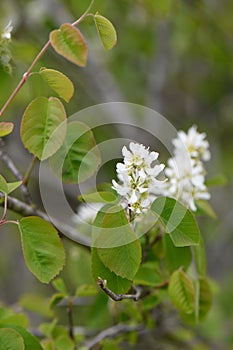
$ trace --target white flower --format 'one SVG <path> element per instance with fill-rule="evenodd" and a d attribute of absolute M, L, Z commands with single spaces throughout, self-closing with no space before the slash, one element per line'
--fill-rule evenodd
<path fill-rule="evenodd" d="M 198 162 L 192 159 L 191 158 L 188 165 L 186 161 L 185 163 L 183 156 L 182 158 L 177 156 L 168 160 L 168 167 L 166 167 L 165 174 L 168 179 L 165 189 L 164 194 L 168 196 L 171 196 L 179 200 L 193 211 L 197 211 L 196 210 L 195 200 L 200 199 L 209 199 L 210 196 L 204 183 L 205 179 L 205 171 L 201 162 Z"/>
<path fill-rule="evenodd" d="M 5 39 L 10 40 L 11 38 L 11 33 L 13 29 L 13 26 L 11 25 L 12 23 L 10 20 L 9 23 L 7 25 L 4 29 L 4 30 L 1 35 L 2 39 Z"/>
<path fill-rule="evenodd" d="M 175 151 L 173 152 L 177 155 L 184 152 L 185 150 L 189 153 L 192 158 L 197 158 L 201 159 L 207 162 L 210 158 L 209 144 L 207 140 L 205 140 L 206 136 L 206 134 L 197 132 L 197 128 L 194 124 L 188 131 L 186 134 L 184 131 L 179 131 L 176 138 L 172 141 L 174 146 L 175 146 Z"/>
<path fill-rule="evenodd" d="M 112 181 L 113 187 L 122 197 L 122 205 L 128 208 L 135 213 L 138 214 L 149 209 L 151 203 L 155 196 L 151 194 L 156 193 L 156 188 L 159 188 L 164 181 L 156 178 L 161 173 L 164 168 L 164 164 L 151 164 L 155 161 L 157 161 L 159 154 L 156 152 L 150 152 L 148 148 L 141 144 L 131 142 L 129 145 L 129 151 L 124 145 L 122 152 L 124 159 L 124 163 L 118 163 L 116 167 L 118 177 L 120 184 L 113 180 Z"/>
<path fill-rule="evenodd" d="M 168 166 L 166 167 L 165 174 L 168 180 L 164 185 L 164 195 L 173 197 L 179 200 L 193 211 L 196 211 L 195 201 L 199 199 L 203 199 L 207 200 L 210 199 L 210 195 L 205 184 L 205 171 L 202 160 L 206 160 L 210 159 L 209 145 L 208 141 L 204 140 L 207 134 L 203 133 L 201 134 L 197 132 L 195 125 L 189 129 L 187 134 L 182 131 L 178 131 L 178 136 L 172 141 L 175 147 L 174 151 L 175 157 L 168 159 Z"/>

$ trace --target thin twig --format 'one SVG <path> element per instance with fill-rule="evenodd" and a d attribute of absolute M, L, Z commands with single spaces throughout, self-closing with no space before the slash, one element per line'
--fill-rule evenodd
<path fill-rule="evenodd" d="M 74 328 L 73 319 L 73 303 L 71 299 L 69 299 L 69 302 L 67 307 L 68 323 L 69 335 L 71 339 L 74 339 L 74 333 L 73 326 Z"/>
<path fill-rule="evenodd" d="M 36 57 L 33 61 L 31 65 L 27 71 L 23 74 L 22 78 L 15 89 L 6 102 L 2 108 L 0 112 L 0 117 L 1 117 L 12 101 L 27 80 L 30 74 L 30 73 L 36 64 L 46 51 L 50 45 L 50 39 L 43 47 Z"/>
<path fill-rule="evenodd" d="M 33 207 L 13 197 L 9 196 L 8 197 L 8 209 L 9 209 L 23 216 L 38 216 L 48 222 L 52 222 L 59 228 L 59 232 L 67 238 L 72 240 L 82 245 L 89 250 L 91 248 L 89 248 L 91 244 L 90 240 L 85 236 L 79 233 L 78 230 L 73 227 L 66 224 L 54 218 L 50 218 L 47 214 L 41 211 L 35 207 Z M 0 193 L 0 199 L 3 197 L 2 193 L 1 195 Z M 3 206 L 3 203 L 0 203 L 0 206 Z"/>
<path fill-rule="evenodd" d="M 142 261 L 145 262 L 152 247 L 161 240 L 162 236 L 162 232 L 159 232 L 156 236 L 152 241 L 153 242 L 148 242 L 148 235 L 146 236 L 147 238 L 147 242 L 144 249 Z"/>
<path fill-rule="evenodd" d="M 100 287 L 109 297 L 115 301 L 120 301 L 124 299 L 131 299 L 135 301 L 138 301 L 141 296 L 141 289 L 139 288 L 134 288 L 136 289 L 136 293 L 134 294 L 117 294 L 112 291 L 107 287 L 106 286 L 106 281 L 105 281 L 100 277 L 98 277 L 98 281 L 97 283 Z"/>
<path fill-rule="evenodd" d="M 88 13 L 93 5 L 95 0 L 92 0 L 89 6 L 85 12 L 84 12 L 82 16 L 81 14 L 81 17 L 74 22 L 73 21 L 72 26 L 75 26 L 79 24 L 88 14 Z"/>
<path fill-rule="evenodd" d="M 8 154 L 4 151 L 0 150 L 0 158 L 2 162 L 4 162 L 7 167 L 15 177 L 18 181 L 23 181 L 23 177 L 22 175 L 16 166 L 13 161 Z M 26 185 L 23 182 L 22 185 L 21 184 L 20 189 L 23 195 L 26 202 L 27 203 L 31 205 L 32 203 L 31 195 L 30 194 L 28 190 Z"/>
<path fill-rule="evenodd" d="M 102 341 L 107 338 L 114 338 L 119 335 L 122 334 L 138 331 L 143 331 L 144 328 L 143 325 L 139 324 L 139 325 L 132 326 L 124 324 L 119 324 L 112 327 L 106 329 L 101 332 L 96 336 L 92 339 L 88 341 L 84 344 L 85 349 L 91 350 L 92 349 L 98 344 Z"/>
<path fill-rule="evenodd" d="M 51 44 L 51 42 L 49 39 L 38 54 L 33 61 L 31 65 L 28 69 L 23 75 L 20 81 L 17 86 L 8 99 L 0 111 L 0 117 L 1 117 L 12 101 L 25 83 L 30 75 L 30 74 L 32 70 L 39 60 L 44 54 L 47 50 Z M 94 2 L 94 0 L 92 0 L 90 5 L 88 8 L 81 17 L 72 24 L 72 26 L 76 26 L 78 24 L 87 16 L 88 12 L 92 6 Z"/>

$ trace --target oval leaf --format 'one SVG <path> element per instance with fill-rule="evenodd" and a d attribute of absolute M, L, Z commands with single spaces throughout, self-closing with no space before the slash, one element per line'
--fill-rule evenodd
<path fill-rule="evenodd" d="M 197 282 L 198 286 L 198 290 L 195 311 L 190 314 L 184 314 L 182 315 L 185 321 L 194 324 L 198 321 L 203 321 L 206 317 L 212 305 L 213 301 L 213 297 L 212 293 L 208 279 L 204 278 L 200 278 Z"/>
<path fill-rule="evenodd" d="M 22 218 L 19 222 L 19 225 L 24 256 L 26 264 L 29 269 L 41 282 L 48 283 L 60 272 L 64 265 L 65 261 L 65 254 L 63 246 L 61 241 L 55 228 L 49 223 L 38 217 L 32 217 L 34 216 Z"/>
<path fill-rule="evenodd" d="M 107 281 L 107 287 L 109 288 L 116 293 L 126 293 L 130 289 L 131 283 L 128 279 L 120 277 L 113 272 L 108 269 L 103 263 L 99 257 L 98 253 L 96 248 L 92 248 L 92 272 L 94 280 L 97 282 L 98 278 L 99 277 L 103 278 L 102 279 Z"/>
<path fill-rule="evenodd" d="M 199 244 L 200 238 L 200 232 L 195 218 L 191 212 L 179 202 L 172 198 L 166 197 L 158 197 L 153 203 L 151 209 L 154 214 L 159 218 L 164 227 L 165 232 L 169 234 L 171 239 L 176 247 L 181 247 L 195 245 Z"/>
<path fill-rule="evenodd" d="M 60 72 L 56 70 L 52 69 L 41 68 L 40 73 L 42 77 L 53 90 L 62 98 L 67 102 L 69 102 L 72 97 L 74 93 L 74 87 L 72 82 L 67 76 Z"/>
<path fill-rule="evenodd" d="M 120 276 L 132 281 L 139 268 L 141 261 L 141 247 L 140 242 L 127 220 L 124 209 L 120 206 L 113 206 L 103 215 L 102 213 L 102 222 L 101 227 L 98 231 L 93 225 L 93 242 L 98 247 L 97 250 L 99 256 L 104 265 L 111 271 Z"/>
<path fill-rule="evenodd" d="M 113 25 L 108 19 L 97 13 L 94 17 L 95 21 L 95 24 L 101 40 L 103 45 L 106 50 L 110 50 L 111 49 L 116 45 L 117 41 L 117 36 L 116 31 Z"/>
<path fill-rule="evenodd" d="M 9 134 L 13 131 L 14 125 L 13 123 L 9 122 L 0 122 L 0 137 L 3 137 Z"/>
<path fill-rule="evenodd" d="M 88 126 L 83 123 L 74 121 L 68 124 L 67 133 L 65 141 L 61 148 L 58 151 L 50 160 L 50 164 L 53 170 L 58 176 L 61 175 L 64 182 L 73 183 L 78 183 L 83 181 L 92 176 L 97 169 L 100 163 L 100 154 L 98 149 L 92 132 Z"/>
<path fill-rule="evenodd" d="M 61 25 L 60 29 L 52 31 L 50 34 L 50 38 L 51 44 L 57 53 L 64 57 L 68 60 L 77 65 L 82 67 L 86 66 L 86 63 L 88 51 L 85 39 L 84 38 L 79 30 L 68 23 L 64 23 L 66 24 Z"/>
<path fill-rule="evenodd" d="M 194 312 L 194 306 L 195 304 L 194 299 L 195 291 L 193 281 L 181 270 L 176 270 L 171 277 L 168 290 L 171 299 L 173 303 L 178 309 L 180 311 L 184 313 L 190 314 L 190 313 Z"/>
<path fill-rule="evenodd" d="M 43 160 L 49 157 L 57 151 L 61 146 L 64 140 L 66 132 L 66 114 L 63 106 L 59 99 L 52 97 L 48 98 L 44 97 L 38 97 L 31 102 L 25 111 L 24 114 L 21 125 L 21 138 L 24 145 L 29 151 L 31 153 L 41 160 Z"/>
<path fill-rule="evenodd" d="M 17 325 L 9 325 L 10 328 L 14 331 L 18 333 L 23 338 L 24 346 L 23 350 L 43 350 L 38 340 L 22 327 Z M 5 350 L 10 348 L 6 347 Z M 0 338 L 1 340 L 1 336 Z M 16 349 L 18 350 L 18 348 Z"/>
<path fill-rule="evenodd" d="M 23 339 L 19 333 L 14 330 L 10 328 L 1 328 L 0 331 L 0 350 L 25 350 L 24 343 Z"/>

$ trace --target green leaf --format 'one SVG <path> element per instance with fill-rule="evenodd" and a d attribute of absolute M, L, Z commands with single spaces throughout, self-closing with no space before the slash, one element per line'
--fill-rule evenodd
<path fill-rule="evenodd" d="M 78 287 L 75 294 L 77 296 L 93 296 L 97 294 L 97 291 L 96 286 L 92 285 L 82 285 Z"/>
<path fill-rule="evenodd" d="M 195 293 L 193 281 L 189 278 L 187 274 L 181 270 L 176 270 L 171 277 L 169 285 L 168 292 L 173 303 L 178 309 L 180 311 L 184 313 L 190 314 L 190 313 L 194 312 L 194 297 Z"/>
<path fill-rule="evenodd" d="M 200 240 L 200 244 L 197 246 L 193 246 L 193 250 L 195 263 L 197 271 L 198 272 L 200 276 L 205 277 L 206 273 L 206 258 L 204 241 L 201 235 Z"/>
<path fill-rule="evenodd" d="M 8 191 L 7 195 L 8 194 L 9 194 L 19 187 L 20 185 L 21 187 L 22 181 L 16 181 L 18 182 L 7 183 Z"/>
<path fill-rule="evenodd" d="M 84 194 L 79 196 L 78 199 L 80 201 L 88 202 L 103 203 L 107 204 L 108 203 L 112 203 L 116 201 L 117 199 L 117 195 L 111 192 L 103 191 L 98 191 L 100 192 L 96 192 Z"/>
<path fill-rule="evenodd" d="M 0 137 L 2 137 L 6 136 L 12 132 L 14 127 L 14 124 L 10 122 L 0 122 Z"/>
<path fill-rule="evenodd" d="M 6 194 L 8 193 L 8 186 L 6 181 L 2 175 L 0 175 L 0 192 L 2 192 Z"/>
<path fill-rule="evenodd" d="M 58 151 L 50 160 L 50 164 L 53 170 L 57 175 L 62 174 L 62 178 L 64 182 L 73 183 L 78 183 L 83 181 L 92 176 L 97 169 L 100 163 L 100 154 L 98 149 L 92 132 L 88 126 L 83 123 L 74 121 L 68 124 L 67 133 L 65 141 L 61 148 Z"/>
<path fill-rule="evenodd" d="M 212 293 L 208 279 L 204 278 L 201 278 L 197 281 L 198 285 L 198 290 L 196 310 L 196 315 L 195 312 L 194 312 L 190 314 L 182 315 L 185 321 L 192 323 L 196 323 L 198 321 L 203 321 L 206 317 L 208 313 L 211 308 L 213 302 L 213 298 Z"/>
<path fill-rule="evenodd" d="M 139 269 L 135 277 L 134 278 L 133 283 L 136 284 L 150 286 L 156 286 L 161 285 L 162 282 L 163 284 L 163 279 L 160 273 L 159 273 L 157 264 L 154 262 L 147 262 L 143 264 L 142 264 Z"/>
<path fill-rule="evenodd" d="M 63 106 L 59 99 L 52 97 L 48 98 L 44 97 L 38 97 L 31 102 L 26 109 L 22 120 L 20 134 L 21 132 L 21 138 L 24 145 L 29 151 L 42 161 L 54 154 L 61 146 L 65 138 L 66 130 L 66 114 Z"/>
<path fill-rule="evenodd" d="M 8 327 L 19 334 L 23 339 L 24 345 L 23 349 L 26 350 L 43 350 L 37 339 L 28 332 L 22 327 L 17 325 L 8 325 Z M 6 350 L 11 349 L 7 347 L 3 349 Z M 0 338 L 1 340 L 1 335 Z M 1 346 L 0 349 L 1 350 Z M 16 349 L 18 350 L 18 348 Z M 13 347 L 12 349 L 13 350 Z"/>
<path fill-rule="evenodd" d="M 61 293 L 57 293 L 51 296 L 53 297 L 50 298 L 49 305 L 50 309 L 52 309 L 59 303 L 63 300 L 65 296 L 63 296 L 65 295 Z"/>
<path fill-rule="evenodd" d="M 95 227 L 96 220 L 93 226 L 93 241 L 95 246 L 97 246 L 97 251 L 100 258 L 106 267 L 119 276 L 132 280 L 136 274 L 139 268 L 141 260 L 141 247 L 140 242 L 128 222 L 124 209 L 120 206 L 113 206 L 103 214 L 96 214 L 101 216 L 102 223 L 100 228 Z"/>
<path fill-rule="evenodd" d="M 203 320 L 207 315 L 211 307 L 213 302 L 213 298 L 212 293 L 208 279 L 204 278 L 200 278 L 202 279 L 199 279 L 199 320 Z"/>
<path fill-rule="evenodd" d="M 32 216 L 22 218 L 19 222 L 19 226 L 24 256 L 26 264 L 29 269 L 41 282 L 48 283 L 60 272 L 64 265 L 65 261 L 65 254 L 63 246 L 61 241 L 55 228 L 49 223 L 38 217 Z"/>
<path fill-rule="evenodd" d="M 10 328 L 1 328 L 0 331 L 0 350 L 23 350 L 27 349 L 25 348 L 23 339 L 19 333 L 14 330 Z"/>
<path fill-rule="evenodd" d="M 116 192 L 112 187 L 113 186 L 109 183 L 100 183 L 102 184 L 98 184 L 95 188 L 89 190 L 87 193 L 79 195 L 78 198 L 79 201 L 99 203 L 111 204 L 115 204 L 119 200 L 119 196 Z"/>
<path fill-rule="evenodd" d="M 217 219 L 216 213 L 215 213 L 213 209 L 208 202 L 200 199 L 196 201 L 195 202 L 195 203 L 197 207 L 197 215 L 200 214 L 202 214 L 207 215 L 213 219 Z"/>
<path fill-rule="evenodd" d="M 62 335 L 57 338 L 56 338 L 54 342 L 55 344 L 56 350 L 74 350 L 75 346 L 73 341 L 70 339 L 68 335 Z"/>
<path fill-rule="evenodd" d="M 56 52 L 68 60 L 77 65 L 82 67 L 86 66 L 87 57 L 88 51 L 85 39 L 84 38 L 79 30 L 68 23 L 66 23 L 61 25 L 60 29 L 52 31 L 50 34 L 50 38 L 51 44 Z"/>
<path fill-rule="evenodd" d="M 198 226 L 194 216 L 193 215 L 190 210 L 189 210 L 180 203 L 173 198 L 165 197 L 158 197 L 153 203 L 151 209 L 158 219 L 159 218 L 164 227 L 165 232 L 169 234 L 173 242 L 176 247 L 181 247 L 194 245 L 199 244 L 200 234 Z"/>
<path fill-rule="evenodd" d="M 156 293 L 151 294 L 147 296 L 145 298 L 144 297 L 142 301 L 143 309 L 146 310 L 150 310 L 156 306 L 160 301 L 161 300 L 159 295 L 156 291 Z"/>
<path fill-rule="evenodd" d="M 192 256 L 191 252 L 190 247 L 175 247 L 169 235 L 163 235 L 163 239 L 165 251 L 165 264 L 168 269 L 171 273 L 176 270 L 182 267 L 185 271 L 188 268 L 192 261 Z M 193 247 L 197 247 L 199 246 L 195 246 Z"/>
<path fill-rule="evenodd" d="M 103 278 L 102 279 L 107 281 L 107 287 L 109 288 L 116 293 L 126 293 L 130 289 L 131 283 L 128 279 L 118 276 L 107 268 L 100 259 L 96 248 L 92 248 L 92 272 L 94 280 L 97 282 L 98 278 L 99 277 Z"/>
<path fill-rule="evenodd" d="M 53 321 L 51 323 L 45 322 L 39 325 L 39 329 L 43 334 L 44 335 L 48 338 L 51 338 L 52 336 L 52 334 L 56 326 L 57 320 L 58 319 L 53 319 Z"/>
<path fill-rule="evenodd" d="M 43 339 L 41 343 L 43 347 L 43 350 L 54 350 L 54 347 L 53 340 L 49 339 Z"/>
<path fill-rule="evenodd" d="M 9 194 L 19 187 L 22 183 L 22 181 L 13 182 L 11 183 L 7 183 L 5 179 L 1 174 L 0 177 L 0 192 L 2 192 L 6 194 Z"/>
<path fill-rule="evenodd" d="M 40 70 L 40 74 L 42 77 L 55 92 L 62 98 L 67 102 L 69 102 L 72 97 L 74 93 L 74 87 L 72 82 L 67 76 L 60 72 L 56 70 L 52 69 L 41 68 Z"/>
<path fill-rule="evenodd" d="M 53 280 L 52 284 L 55 289 L 59 292 L 63 293 L 64 295 L 68 294 L 66 286 L 64 280 L 61 278 L 60 277 L 56 278 L 55 280 Z"/>
<path fill-rule="evenodd" d="M 97 13 L 94 17 L 97 30 L 103 45 L 106 50 L 110 50 L 111 49 L 116 45 L 117 41 L 117 36 L 116 31 L 113 25 L 108 19 Z"/>
<path fill-rule="evenodd" d="M 0 310 L 0 325 L 9 324 L 15 325 L 19 325 L 26 328 L 28 325 L 28 320 L 26 315 L 22 313 L 13 313 L 13 311 L 11 310 L 6 310 L 6 311 L 3 315 Z"/>

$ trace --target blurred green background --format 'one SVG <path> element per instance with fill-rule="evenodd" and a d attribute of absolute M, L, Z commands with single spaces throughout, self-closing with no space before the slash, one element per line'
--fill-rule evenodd
<path fill-rule="evenodd" d="M 233 349 L 233 227 L 232 223 L 233 209 L 232 203 L 233 187 L 233 44 L 232 36 L 233 28 L 233 2 L 229 0 L 108 0 L 96 0 L 93 9 L 108 17 L 114 24 L 118 33 L 118 45 L 110 52 L 105 52 L 100 43 L 91 20 L 88 19 L 79 26 L 88 42 L 89 50 L 88 66 L 84 69 L 76 67 L 60 57 L 50 48 L 37 65 L 37 69 L 44 66 L 61 70 L 74 81 L 76 89 L 75 95 L 66 108 L 68 115 L 95 104 L 114 101 L 122 101 L 141 104 L 156 110 L 163 115 L 178 129 L 187 129 L 193 124 L 198 124 L 198 130 L 206 132 L 211 148 L 212 158 L 208 165 L 208 178 L 223 173 L 228 180 L 224 186 L 211 189 L 211 203 L 217 215 L 216 222 L 209 218 L 200 218 L 200 226 L 206 242 L 209 276 L 216 282 L 214 306 L 207 320 L 198 327 L 198 332 L 213 345 L 210 349 Z M 89 4 L 88 0 L 9 0 L 0 2 L 0 24 L 2 28 L 11 20 L 14 27 L 11 46 L 12 56 L 12 74 L 8 75 L 1 66 L 0 70 L 0 106 L 2 106 L 40 49 L 47 40 L 50 31 L 65 22 L 71 22 L 80 16 Z M 36 290 L 42 293 L 49 293 L 47 287 L 39 285 L 25 267 L 22 258 L 17 235 L 9 228 L 0 231 L 0 299 L 9 304 L 14 304 L 22 294 Z M 37 96 L 49 92 L 38 76 L 34 75 L 28 81 L 4 115 L 4 120 L 13 121 L 16 125 L 13 134 L 6 138 L 6 148 L 23 173 L 32 158 L 24 148 L 19 138 L 19 125 L 24 109 L 31 100 Z M 82 280 L 79 260 L 73 251 L 68 260 L 67 277 L 75 286 Z M 30 186 L 35 201 L 39 203 L 38 174 L 35 170 Z M 112 170 L 106 168 L 107 176 L 111 181 Z M 72 263 L 73 257 L 75 262 L 75 272 Z M 69 198 L 74 204 L 76 198 Z M 4 172 L 2 163 L 0 171 Z"/>

